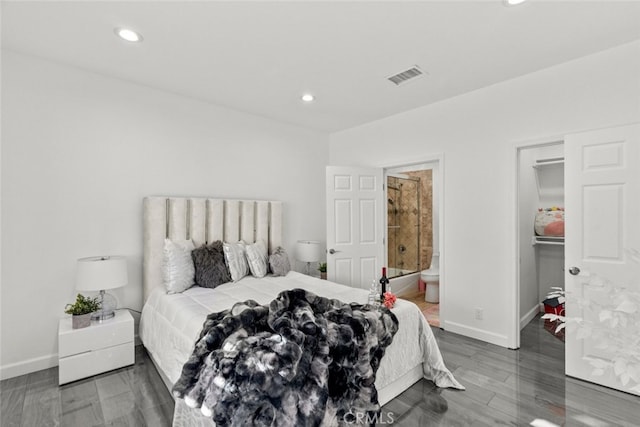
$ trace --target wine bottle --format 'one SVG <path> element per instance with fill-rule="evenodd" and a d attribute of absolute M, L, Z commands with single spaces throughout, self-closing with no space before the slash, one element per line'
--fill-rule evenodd
<path fill-rule="evenodd" d="M 381 290 L 380 296 L 381 301 L 384 301 L 384 295 L 387 290 L 387 285 L 389 284 L 389 280 L 386 276 L 386 267 L 382 267 L 382 276 L 379 281 Z"/>

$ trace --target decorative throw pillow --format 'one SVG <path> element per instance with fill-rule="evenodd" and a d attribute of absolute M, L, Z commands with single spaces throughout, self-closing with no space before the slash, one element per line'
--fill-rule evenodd
<path fill-rule="evenodd" d="M 267 273 L 268 267 L 268 255 L 266 245 L 262 239 L 254 243 L 246 245 L 246 255 L 250 270 L 252 275 L 258 278 L 264 277 Z"/>
<path fill-rule="evenodd" d="M 193 286 L 195 269 L 191 256 L 191 252 L 194 248 L 192 240 L 175 240 L 165 239 L 163 251 L 163 258 L 162 271 L 163 281 L 168 293 L 179 293 Z"/>
<path fill-rule="evenodd" d="M 278 276 L 286 276 L 291 269 L 290 264 L 289 258 L 283 247 L 277 247 L 269 258 L 269 264 L 273 275 Z"/>
<path fill-rule="evenodd" d="M 225 262 L 225 258 L 223 249 L 223 245 L 221 241 L 215 241 L 208 245 L 204 244 L 198 248 L 193 250 L 191 254 L 195 270 L 195 284 L 201 287 L 210 288 L 214 288 L 220 285 L 231 281 L 231 276 Z"/>
<path fill-rule="evenodd" d="M 223 245 L 225 257 L 232 279 L 235 283 L 250 273 L 245 253 L 245 246 L 244 242 L 240 241 L 236 243 L 228 243 L 226 241 Z"/>

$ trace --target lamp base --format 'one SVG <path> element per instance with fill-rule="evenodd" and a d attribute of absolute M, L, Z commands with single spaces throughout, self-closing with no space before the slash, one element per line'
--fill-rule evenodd
<path fill-rule="evenodd" d="M 115 309 L 117 305 L 117 302 L 114 296 L 107 294 L 104 290 L 100 290 L 100 300 L 101 308 L 93 313 L 91 317 L 91 321 L 97 321 L 101 322 L 113 318 L 115 315 Z"/>
<path fill-rule="evenodd" d="M 113 310 L 106 311 L 101 309 L 97 311 L 92 314 L 91 319 L 93 321 L 97 321 L 101 322 L 112 318 L 115 317 L 115 311 Z"/>

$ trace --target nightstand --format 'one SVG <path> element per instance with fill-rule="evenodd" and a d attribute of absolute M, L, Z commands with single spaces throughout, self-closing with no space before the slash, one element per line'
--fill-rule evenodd
<path fill-rule="evenodd" d="M 77 329 L 72 329 L 71 317 L 59 320 L 58 342 L 59 346 L 59 385 L 129 365 L 134 364 L 134 322 L 129 310 L 123 309 L 115 311 L 115 317 L 101 322 L 93 321 L 89 327 Z"/>

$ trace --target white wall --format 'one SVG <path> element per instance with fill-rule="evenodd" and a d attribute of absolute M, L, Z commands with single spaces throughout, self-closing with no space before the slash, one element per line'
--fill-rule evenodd
<path fill-rule="evenodd" d="M 128 257 L 130 285 L 114 292 L 124 306 L 141 310 L 142 198 L 147 195 L 185 195 L 239 198 L 277 199 L 284 201 L 284 234 L 287 250 L 293 254 L 295 240 L 303 238 L 324 241 L 325 218 L 324 195 L 324 175 L 328 157 L 327 135 L 279 123 L 194 100 L 11 52 L 2 51 L 2 265 L 1 364 L 3 378 L 57 364 L 57 324 L 65 304 L 74 300 L 75 260 L 80 257 L 104 254 L 120 254 Z"/>
<path fill-rule="evenodd" d="M 445 329 L 506 346 L 514 346 L 517 327 L 512 295 L 515 284 L 515 181 L 516 176 L 515 149 L 516 142 L 560 135 L 575 131 L 604 127 L 639 121 L 640 112 L 640 41 L 632 43 L 437 103 L 331 135 L 330 140 L 330 163 L 336 165 L 375 165 L 408 163 L 435 153 L 443 153 L 444 207 L 444 232 L 441 236 L 444 253 L 441 268 L 447 273 L 444 294 Z M 475 308 L 485 308 L 484 320 L 475 320 Z"/>
<path fill-rule="evenodd" d="M 530 243 L 533 235 L 534 218 L 538 203 L 538 197 L 535 179 L 535 174 L 532 165 L 535 161 L 535 149 L 524 149 L 520 151 L 519 166 L 519 193 L 518 208 L 519 222 L 518 226 L 519 238 L 519 252 L 520 308 L 520 330 L 536 315 L 539 307 L 538 290 L 538 274 L 536 248 Z"/>

